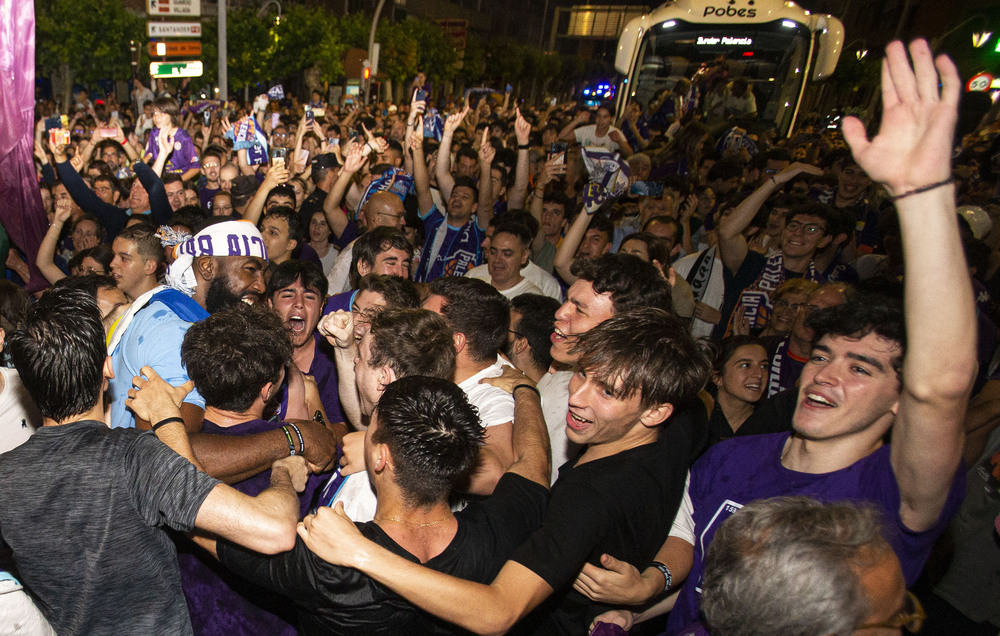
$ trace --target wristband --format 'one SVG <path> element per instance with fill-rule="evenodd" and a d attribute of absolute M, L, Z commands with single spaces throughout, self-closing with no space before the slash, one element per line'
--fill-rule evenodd
<path fill-rule="evenodd" d="M 286 437 L 289 447 L 290 452 L 290 456 L 295 456 L 297 453 L 290 433 L 287 426 L 282 426 L 282 430 L 283 430 Z"/>
<path fill-rule="evenodd" d="M 669 591 L 672 585 L 672 575 L 668 567 L 664 564 L 660 562 L 653 561 L 650 566 L 655 568 L 659 570 L 664 576 L 665 580 L 664 592 Z"/>
<path fill-rule="evenodd" d="M 518 150 L 526 150 L 530 149 L 530 144 L 518 144 L 517 147 Z"/>
<path fill-rule="evenodd" d="M 163 426 L 170 423 L 174 422 L 178 422 L 184 425 L 184 420 L 180 417 L 170 417 L 162 420 L 153 425 L 151 428 L 154 432 Z"/>
<path fill-rule="evenodd" d="M 942 181 L 917 188 L 896 196 L 890 198 L 890 201 L 897 201 L 912 195 L 923 193 L 937 188 L 951 184 L 955 181 L 953 177 L 950 177 L 946 180 Z"/>
<path fill-rule="evenodd" d="M 288 426 L 293 428 L 299 441 L 299 454 L 304 454 L 305 446 L 303 437 L 298 427 L 289 421 Z"/>
<path fill-rule="evenodd" d="M 540 398 L 540 393 L 537 388 L 531 385 L 527 384 L 517 384 L 513 389 L 511 393 L 513 396 L 517 389 L 524 388 L 528 389 L 532 391 Z"/>

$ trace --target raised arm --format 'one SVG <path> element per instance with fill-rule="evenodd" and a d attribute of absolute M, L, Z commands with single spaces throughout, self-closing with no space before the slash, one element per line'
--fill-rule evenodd
<path fill-rule="evenodd" d="M 590 121 L 590 113 L 586 110 L 582 110 L 577 113 L 576 117 L 567 124 L 562 130 L 559 135 L 559 138 L 565 141 L 572 142 L 576 141 L 575 128 Z"/>
<path fill-rule="evenodd" d="M 38 249 L 35 264 L 49 283 L 53 284 L 66 276 L 55 264 L 54 259 L 60 234 L 64 225 L 71 217 L 70 202 L 65 199 L 57 199 L 54 203 L 54 217 L 53 222 L 49 227 Z"/>
<path fill-rule="evenodd" d="M 546 162 L 544 169 L 539 177 L 531 197 L 530 211 L 539 225 L 539 231 L 533 239 L 532 247 L 533 253 L 541 250 L 547 239 L 542 229 L 542 220 L 545 188 L 553 181 L 566 173 L 566 165 L 564 159 L 565 154 L 561 153 L 562 157 L 550 157 Z"/>
<path fill-rule="evenodd" d="M 424 124 L 422 120 L 418 120 L 408 135 L 409 143 L 412 153 L 413 174 L 418 203 L 418 212 L 421 217 L 428 214 L 434 206 L 434 202 L 431 192 L 429 175 L 423 147 Z"/>
<path fill-rule="evenodd" d="M 489 127 L 483 128 L 483 134 L 478 152 L 479 158 L 480 177 L 478 187 L 479 195 L 477 207 L 477 222 L 481 228 L 487 228 L 494 215 L 494 205 L 497 199 L 497 195 L 494 191 L 492 184 L 492 165 L 496 152 L 489 140 Z"/>
<path fill-rule="evenodd" d="M 469 113 L 469 108 L 467 107 L 459 113 L 450 115 L 446 118 L 441 141 L 439 147 L 436 168 L 437 183 L 443 199 L 447 201 L 450 197 L 454 183 L 454 179 L 451 174 L 451 148 L 454 131 L 461 125 L 463 120 Z"/>
<path fill-rule="evenodd" d="M 958 230 L 950 161 L 961 83 L 953 63 L 943 55 L 934 60 L 927 42 L 919 39 L 911 44 L 912 69 L 901 41 L 888 44 L 882 68 L 883 116 L 878 136 L 868 141 L 861 121 L 848 117 L 844 123 L 844 136 L 860 166 L 896 198 L 904 255 L 905 316 L 908 347 L 903 364 L 903 386 L 893 432 L 891 459 L 901 497 L 900 518 L 913 531 L 926 530 L 936 522 L 945 503 L 962 454 L 964 435 L 963 420 L 976 369 L 976 342 L 974 301 Z"/>
<path fill-rule="evenodd" d="M 291 177 L 291 172 L 286 165 L 277 165 L 270 168 L 267 172 L 263 182 L 258 189 L 245 210 L 242 218 L 255 224 L 258 224 L 264 211 L 264 206 L 268 193 L 276 186 L 287 182 Z"/>
<path fill-rule="evenodd" d="M 592 215 L 581 209 L 578 213 L 559 246 L 554 259 L 554 268 L 561 278 L 569 285 L 576 281 L 576 277 L 572 274 L 571 269 L 577 249 L 582 241 L 592 220 Z"/>
<path fill-rule="evenodd" d="M 750 224 L 765 201 L 782 185 L 803 172 L 816 175 L 822 174 L 822 170 L 815 166 L 796 162 L 774 175 L 739 204 L 729 216 L 719 223 L 718 240 L 719 253 L 724 265 L 732 272 L 738 271 L 748 252 L 748 245 L 743 233 Z"/>
<path fill-rule="evenodd" d="M 368 145 L 352 144 L 344 156 L 344 162 L 337 179 L 324 200 L 323 210 L 332 232 L 339 238 L 343 234 L 349 223 L 348 217 L 340 206 L 353 181 L 353 177 L 364 165 L 367 159 L 366 153 L 369 149 Z"/>
<path fill-rule="evenodd" d="M 530 162 L 530 148 L 529 144 L 531 129 L 529 122 L 522 116 L 518 108 L 514 127 L 517 140 L 517 159 L 514 184 L 510 191 L 508 198 L 508 209 L 524 209 L 529 182 Z"/>

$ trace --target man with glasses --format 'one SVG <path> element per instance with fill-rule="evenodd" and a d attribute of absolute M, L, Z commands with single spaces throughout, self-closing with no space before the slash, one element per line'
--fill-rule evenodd
<path fill-rule="evenodd" d="M 221 173 L 222 167 L 225 163 L 224 158 L 224 152 L 221 148 L 211 147 L 204 153 L 202 160 L 202 170 L 204 177 L 204 183 L 199 186 L 199 199 L 202 207 L 212 213 L 213 197 L 222 190 L 221 177 Z"/>
<path fill-rule="evenodd" d="M 405 213 L 401 199 L 396 195 L 389 192 L 378 192 L 373 194 L 363 206 L 359 219 L 369 231 L 378 227 L 391 227 L 401 230 L 405 223 Z M 351 289 L 351 278 L 354 244 L 359 239 L 355 239 L 342 250 L 335 261 L 334 266 L 328 274 L 331 295 L 342 293 Z M 408 271 L 405 277 L 409 278 Z"/>
<path fill-rule="evenodd" d="M 731 213 L 720 221 L 718 232 L 718 251 L 724 265 L 733 278 L 726 280 L 725 298 L 721 309 L 722 317 L 714 332 L 715 337 L 721 337 L 736 326 L 745 324 L 752 334 L 765 328 L 773 310 L 771 294 L 785 279 L 801 277 L 824 283 L 821 273 L 812 263 L 816 252 L 827 245 L 831 240 L 826 231 L 830 224 L 830 213 L 824 205 L 811 203 L 796 206 L 789 213 L 782 233 L 779 252 L 769 257 L 749 250 L 745 232 L 766 200 L 783 185 L 802 173 L 817 175 L 823 172 L 810 164 L 796 163 L 775 175 L 741 202 Z"/>

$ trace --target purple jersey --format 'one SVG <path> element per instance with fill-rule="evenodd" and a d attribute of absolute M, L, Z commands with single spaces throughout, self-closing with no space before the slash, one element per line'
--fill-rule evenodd
<path fill-rule="evenodd" d="M 178 128 L 175 135 L 173 152 L 165 164 L 164 173 L 178 173 L 182 174 L 188 170 L 200 168 L 200 161 L 193 142 L 187 132 Z M 150 134 L 147 146 L 147 153 L 151 154 L 154 161 L 158 157 L 159 151 L 157 140 L 159 129 L 155 127 Z"/>
<path fill-rule="evenodd" d="M 298 633 L 295 628 L 296 614 L 291 601 L 246 581 L 222 568 L 203 552 L 197 549 L 189 549 L 183 543 L 179 546 L 178 557 L 182 586 L 188 605 L 194 632 L 201 634 L 273 634 L 277 636 L 292 636 Z M 225 429 L 205 419 L 202 432 L 217 435 L 239 436 L 252 435 L 280 428 L 281 424 L 262 420 L 252 420 Z M 255 496 L 270 486 L 270 469 L 231 486 L 248 496 Z M 315 492 L 326 477 L 312 474 L 300 496 L 300 518 L 307 513 Z"/>
<path fill-rule="evenodd" d="M 907 586 L 912 585 L 919 575 L 932 547 L 960 506 L 965 488 L 964 471 L 959 467 L 940 518 L 931 529 L 917 533 L 907 529 L 899 518 L 900 494 L 890 460 L 890 447 L 886 445 L 844 469 L 824 474 L 803 473 L 790 470 L 781 465 L 781 455 L 789 432 L 729 439 L 711 448 L 691 469 L 689 492 L 692 503 L 695 533 L 694 562 L 675 606 L 668 619 L 667 634 L 674 634 L 698 620 L 705 555 L 715 533 L 725 520 L 751 501 L 781 496 L 807 496 L 830 502 L 845 501 L 870 502 L 884 512 L 884 535 L 900 560 Z"/>

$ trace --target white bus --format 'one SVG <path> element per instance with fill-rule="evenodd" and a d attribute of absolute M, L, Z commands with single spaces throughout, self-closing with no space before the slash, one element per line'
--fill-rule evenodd
<path fill-rule="evenodd" d="M 702 65 L 723 64 L 725 82 L 744 77 L 755 96 L 758 120 L 775 126 L 779 136 L 788 135 L 794 129 L 808 78 L 815 80 L 826 78 L 834 72 L 844 41 L 844 29 L 840 19 L 824 14 L 813 14 L 790 1 L 778 0 L 674 0 L 628 23 L 620 36 L 615 63 L 616 70 L 625 77 L 620 81 L 616 106 L 620 115 L 630 99 L 637 99 L 645 106 L 661 89 L 670 89 L 679 78 L 692 78 Z"/>

